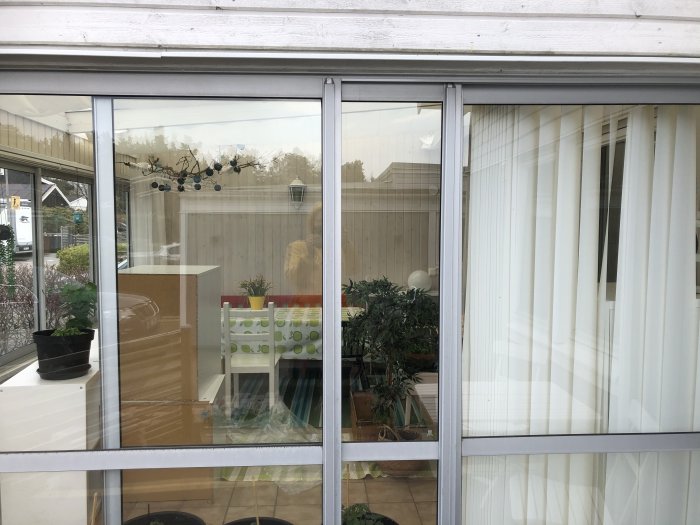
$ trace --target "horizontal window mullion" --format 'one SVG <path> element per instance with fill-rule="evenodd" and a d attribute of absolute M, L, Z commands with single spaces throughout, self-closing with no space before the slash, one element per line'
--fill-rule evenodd
<path fill-rule="evenodd" d="M 689 432 L 685 433 L 627 434 L 589 435 L 516 436 L 500 437 L 476 437 L 462 439 L 462 456 L 468 456 L 530 455 L 537 454 L 615 453 L 628 453 L 666 451 L 700 450 L 700 432 Z"/>
<path fill-rule="evenodd" d="M 411 442 L 367 442 L 365 443 L 353 442 L 342 443 L 342 461 L 346 462 L 357 461 L 404 460 L 433 460 L 438 459 L 438 443 L 435 441 L 415 441 Z"/>
<path fill-rule="evenodd" d="M 320 465 L 322 461 L 322 446 L 266 446 L 264 447 L 191 447 L 178 449 L 156 448 L 141 448 L 114 450 L 40 452 L 23 452 L 0 454 L 0 472 L 46 472 L 178 468 L 244 466 Z"/>

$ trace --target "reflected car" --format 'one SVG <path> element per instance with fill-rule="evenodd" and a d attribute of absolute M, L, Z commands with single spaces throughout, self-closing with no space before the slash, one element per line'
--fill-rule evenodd
<path fill-rule="evenodd" d="M 142 337 L 144 333 L 152 333 L 156 331 L 160 324 L 160 310 L 157 304 L 149 298 L 144 296 L 124 293 L 118 293 L 119 317 L 120 334 L 128 340 L 137 337 Z"/>

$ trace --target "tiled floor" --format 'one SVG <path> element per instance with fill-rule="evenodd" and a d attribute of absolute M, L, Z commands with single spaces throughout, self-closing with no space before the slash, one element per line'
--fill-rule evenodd
<path fill-rule="evenodd" d="M 321 525 L 322 489 L 321 484 L 299 492 L 289 492 L 285 486 L 280 487 L 274 482 L 225 481 L 220 480 L 215 482 L 213 501 L 178 501 L 151 503 L 125 503 L 123 510 L 124 521 L 139 515 L 165 510 L 178 510 L 199 516 L 208 525 L 221 525 L 237 519 L 256 515 L 281 518 L 295 525 Z M 435 479 L 398 477 L 370 478 L 342 482 L 342 504 L 367 503 L 372 511 L 386 515 L 401 525 L 436 525 L 437 485 Z"/>

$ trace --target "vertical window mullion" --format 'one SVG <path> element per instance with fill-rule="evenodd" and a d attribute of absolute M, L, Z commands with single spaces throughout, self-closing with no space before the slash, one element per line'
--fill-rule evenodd
<path fill-rule="evenodd" d="M 323 207 L 323 342 L 323 523 L 340 523 L 341 481 L 341 374 L 339 352 L 341 341 L 341 204 L 340 160 L 341 138 L 340 128 L 341 116 L 341 101 L 339 80 L 329 78 L 324 81 L 322 107 L 323 165 L 322 169 Z"/>
<path fill-rule="evenodd" d="M 118 342 L 117 309 L 117 277 L 115 235 L 116 227 L 115 220 L 113 130 L 112 99 L 104 97 L 94 97 L 93 102 L 93 110 L 95 141 L 95 191 L 97 203 L 97 277 L 99 296 L 99 322 L 100 366 L 102 382 L 103 448 L 108 449 L 118 449 L 120 445 Z M 104 494 L 105 517 L 107 524 L 121 523 L 121 473 L 117 470 L 105 471 L 105 490 Z"/>
<path fill-rule="evenodd" d="M 440 279 L 439 404 L 438 523 L 460 523 L 461 515 L 461 303 L 461 283 L 462 195 L 462 86 L 447 85 L 445 95 L 445 106 L 443 122 L 443 175 L 441 200 Z"/>

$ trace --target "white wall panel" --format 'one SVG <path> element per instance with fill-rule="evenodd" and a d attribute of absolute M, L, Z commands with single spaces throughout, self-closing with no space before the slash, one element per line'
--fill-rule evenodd
<path fill-rule="evenodd" d="M 526 2 L 519 0 L 501 0 L 497 3 L 490 0 L 474 0 L 467 2 L 460 0 L 410 0 L 399 2 L 388 0 L 326 0 L 315 2 L 304 0 L 287 0 L 283 2 L 275 0 L 73 0 L 39 1 L 13 1 L 17 5 L 50 5 L 107 6 L 153 8 L 209 9 L 218 10 L 287 11 L 375 13 L 385 13 L 475 15 L 499 15 L 506 14 L 546 16 L 578 15 L 583 16 L 648 17 L 672 18 L 677 12 L 690 19 L 700 16 L 700 4 L 691 0 L 598 0 L 594 2 L 587 0 L 569 0 L 565 3 L 558 0 L 533 0 Z"/>
<path fill-rule="evenodd" d="M 160 1 L 60 2 L 15 2 L 0 9 L 3 30 L 0 36 L 0 47 L 43 46 L 52 49 L 70 47 L 164 50 L 183 49 L 411 52 L 472 54 L 478 53 L 572 54 L 681 56 L 700 56 L 700 39 L 697 34 L 700 5 L 692 0 L 646 1 L 556 2 L 543 0 L 531 3 L 507 1 L 497 8 L 485 1 L 462 5 L 456 1 L 429 2 L 425 0 L 398 4 L 329 0 L 310 9 L 301 0 L 289 1 L 281 5 L 262 0 L 235 2 L 180 0 L 165 8 Z"/>

